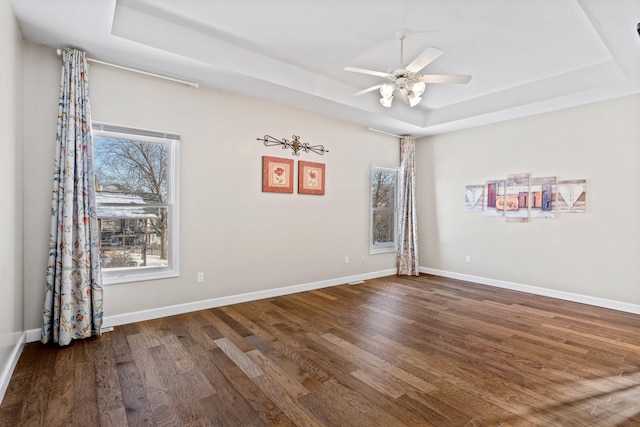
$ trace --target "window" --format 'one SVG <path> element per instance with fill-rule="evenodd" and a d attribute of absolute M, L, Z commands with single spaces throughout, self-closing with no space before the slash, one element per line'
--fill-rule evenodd
<path fill-rule="evenodd" d="M 371 226 L 370 235 L 370 253 L 396 252 L 397 200 L 398 169 L 372 166 L 371 171 L 371 199 L 370 222 Z"/>
<path fill-rule="evenodd" d="M 96 201 L 100 232 L 100 256 L 104 283 L 109 284 L 178 276 L 178 214 L 179 210 L 177 189 L 179 141 L 179 135 L 129 128 L 93 122 Z"/>

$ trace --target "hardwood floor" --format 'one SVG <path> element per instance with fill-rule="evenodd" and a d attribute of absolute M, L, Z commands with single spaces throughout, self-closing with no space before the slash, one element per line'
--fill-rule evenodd
<path fill-rule="evenodd" d="M 0 408 L 0 426 L 180 426 L 500 426 L 640 426 L 640 316 L 423 274 L 420 278 L 392 276 L 353 286 L 345 285 L 121 326 L 99 338 L 80 341 L 61 349 L 34 343 L 26 345 Z"/>

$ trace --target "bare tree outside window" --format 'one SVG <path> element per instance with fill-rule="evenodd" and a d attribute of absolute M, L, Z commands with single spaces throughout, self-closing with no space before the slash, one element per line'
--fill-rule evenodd
<path fill-rule="evenodd" d="M 372 167 L 371 178 L 371 252 L 387 252 L 394 251 L 396 247 L 397 192 L 397 169 L 376 167 Z"/>
<path fill-rule="evenodd" d="M 95 146 L 96 172 L 97 188 L 103 192 L 112 192 L 141 197 L 145 203 L 154 203 L 165 204 L 167 200 L 167 167 L 168 149 L 167 145 L 107 138 L 96 138 Z M 145 224 L 159 237 L 160 247 L 160 258 L 166 260 L 168 255 L 167 250 L 167 211 L 163 209 L 158 211 L 157 218 L 148 218 Z"/>
<path fill-rule="evenodd" d="M 110 132 L 94 132 L 94 159 L 96 175 L 96 192 L 97 210 L 101 234 L 100 250 L 102 267 L 106 273 L 140 270 L 152 268 L 170 268 L 172 249 L 170 244 L 172 203 L 171 190 L 172 179 L 171 140 Z"/>

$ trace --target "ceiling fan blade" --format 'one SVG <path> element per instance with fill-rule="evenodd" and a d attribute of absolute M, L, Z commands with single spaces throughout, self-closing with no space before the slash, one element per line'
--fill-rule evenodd
<path fill-rule="evenodd" d="M 417 73 L 430 63 L 436 59 L 444 53 L 442 50 L 433 47 L 429 47 L 415 58 L 406 68 L 406 70 L 413 73 Z"/>
<path fill-rule="evenodd" d="M 392 78 L 392 76 L 388 73 L 381 72 L 370 70 L 353 67 L 347 67 L 343 69 L 346 71 L 355 72 L 365 74 L 386 78 Z"/>
<path fill-rule="evenodd" d="M 359 96 L 366 93 L 374 91 L 378 89 L 383 85 L 379 84 L 360 91 L 354 94 L 354 96 Z"/>
<path fill-rule="evenodd" d="M 472 76 L 468 75 L 421 75 L 416 77 L 419 81 L 426 83 L 431 83 L 454 84 L 467 84 L 471 80 Z"/>

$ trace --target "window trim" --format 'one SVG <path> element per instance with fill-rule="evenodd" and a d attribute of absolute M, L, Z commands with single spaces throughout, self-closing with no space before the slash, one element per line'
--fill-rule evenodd
<path fill-rule="evenodd" d="M 397 252 L 398 226 L 398 208 L 399 180 L 400 176 L 399 173 L 400 167 L 390 167 L 371 164 L 369 184 L 369 191 L 370 195 L 369 202 L 370 219 L 369 226 L 369 254 L 392 253 Z M 376 171 L 386 172 L 395 174 L 396 178 L 396 185 L 393 209 L 387 208 L 373 208 L 373 176 Z M 388 243 L 383 246 L 375 245 L 373 236 L 374 212 L 379 212 L 381 211 L 393 211 L 394 215 L 393 222 L 394 226 L 393 243 Z"/>
<path fill-rule="evenodd" d="M 171 172 L 167 174 L 167 202 L 163 204 L 155 204 L 156 207 L 161 206 L 167 208 L 169 218 L 168 223 L 169 236 L 167 242 L 169 248 L 168 267 L 148 267 L 141 269 L 126 269 L 115 271 L 108 271 L 102 270 L 103 285 L 107 285 L 168 278 L 179 277 L 180 273 L 180 221 L 179 216 L 180 196 L 179 191 L 180 163 L 179 159 L 180 151 L 180 135 L 175 133 L 163 132 L 117 125 L 93 121 L 92 126 L 93 137 L 103 137 L 143 142 L 165 144 L 168 148 L 168 158 L 167 165 Z"/>

